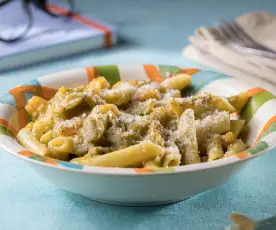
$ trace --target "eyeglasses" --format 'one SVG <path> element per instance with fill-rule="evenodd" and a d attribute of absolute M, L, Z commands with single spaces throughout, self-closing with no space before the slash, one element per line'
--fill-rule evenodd
<path fill-rule="evenodd" d="M 50 16 L 53 17 L 66 17 L 70 19 L 71 17 L 75 12 L 75 8 L 73 0 L 67 0 L 69 6 L 68 9 L 69 9 L 66 13 L 62 14 L 56 14 L 50 11 L 47 4 L 48 0 L 21 0 L 23 9 L 26 15 L 27 20 L 25 29 L 15 36 L 13 37 L 8 38 L 1 36 L 0 37 L 0 42 L 9 43 L 13 43 L 22 40 L 26 36 L 33 25 L 34 20 L 30 7 L 31 3 L 32 4 L 38 9 L 44 12 Z M 0 3 L 0 8 L 3 7 L 9 3 L 13 1 L 14 0 L 5 0 L 1 2 Z"/>

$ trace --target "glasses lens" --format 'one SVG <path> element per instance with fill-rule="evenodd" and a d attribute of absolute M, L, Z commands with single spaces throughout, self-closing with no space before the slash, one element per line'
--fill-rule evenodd
<path fill-rule="evenodd" d="M 22 36 L 26 30 L 29 22 L 27 13 L 26 12 L 22 3 L 24 1 L 11 1 L 11 2 L 5 5 L 0 8 L 0 13 L 1 17 L 0 22 L 0 37 L 5 40 L 12 40 Z"/>

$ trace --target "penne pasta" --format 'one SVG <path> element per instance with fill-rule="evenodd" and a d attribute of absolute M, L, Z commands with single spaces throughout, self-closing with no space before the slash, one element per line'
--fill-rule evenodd
<path fill-rule="evenodd" d="M 247 92 L 244 92 L 240 93 L 240 94 L 229 97 L 228 100 L 232 106 L 236 109 L 237 112 L 241 112 L 243 108 L 244 108 L 247 103 L 249 99 L 248 93 Z"/>
<path fill-rule="evenodd" d="M 231 105 L 227 99 L 222 97 L 211 95 L 212 99 L 210 103 L 210 107 L 211 105 L 212 109 L 216 109 L 220 111 L 236 112 L 236 109 Z"/>
<path fill-rule="evenodd" d="M 199 133 L 202 132 L 207 133 L 209 132 L 218 134 L 222 134 L 230 131 L 230 126 L 231 128 L 229 113 L 223 111 L 221 112 L 215 112 L 207 116 L 200 120 L 197 120 L 196 123 L 197 132 Z"/>
<path fill-rule="evenodd" d="M 245 150 L 247 146 L 240 138 L 246 136 L 246 126 L 244 120 L 239 120 L 239 113 L 244 107 L 248 100 L 248 93 L 243 93 L 227 98 L 214 95 L 207 92 L 201 92 L 194 96 L 182 97 L 181 92 L 191 81 L 191 76 L 184 73 L 169 74 L 161 83 L 148 80 L 141 80 L 119 81 L 111 86 L 107 79 L 99 76 L 91 81 L 86 85 L 70 88 L 61 87 L 52 99 L 48 100 L 35 96 L 31 98 L 25 108 L 31 116 L 33 121 L 26 125 L 18 134 L 18 141 L 36 154 L 50 157 L 79 164 L 106 167 L 114 167 L 163 168 L 215 160 Z"/>
<path fill-rule="evenodd" d="M 226 148 L 231 144 L 233 144 L 236 140 L 236 135 L 235 137 L 234 133 L 230 132 L 225 133 L 227 134 L 221 135 L 221 137 L 222 143 L 225 148 Z"/>
<path fill-rule="evenodd" d="M 24 128 L 22 129 L 21 129 L 17 135 L 17 138 L 20 144 L 31 151 L 38 155 L 43 156 L 49 156 L 49 152 L 50 153 L 47 147 L 43 144 L 39 142 L 40 141 L 36 139 L 30 131 Z"/>
<path fill-rule="evenodd" d="M 184 164 L 189 164 L 198 163 L 200 162 L 200 158 L 198 148 L 196 133 L 196 127 L 195 120 L 194 111 L 190 109 L 187 109 L 181 116 L 179 120 L 178 129 L 176 132 L 176 135 L 178 139 L 180 147 L 180 151 L 183 157 Z"/>
<path fill-rule="evenodd" d="M 84 120 L 83 129 L 82 128 L 83 135 L 87 141 L 96 141 L 102 138 L 107 128 L 108 122 L 108 118 L 105 113 L 105 115 L 101 115 L 88 117 Z"/>
<path fill-rule="evenodd" d="M 94 79 L 88 84 L 87 88 L 91 88 L 104 89 L 109 89 L 110 87 L 110 85 L 108 81 L 103 77 L 99 77 Z"/>
<path fill-rule="evenodd" d="M 234 134 L 236 138 L 238 137 L 245 124 L 245 120 L 231 120 L 230 123 L 230 131 Z"/>
<path fill-rule="evenodd" d="M 57 112 L 61 113 L 65 111 L 70 110 L 76 107 L 81 104 L 84 100 L 84 95 L 81 93 L 74 93 L 70 94 L 65 94 L 65 98 L 62 100 L 58 109 Z"/>
<path fill-rule="evenodd" d="M 242 140 L 239 139 L 237 140 L 232 144 L 229 145 L 225 154 L 225 157 L 231 156 L 241 152 L 245 150 L 246 150 L 247 146 Z"/>
<path fill-rule="evenodd" d="M 119 109 L 114 105 L 112 104 L 106 104 L 102 105 L 98 105 L 93 108 L 92 112 L 96 114 L 100 113 L 105 114 L 109 112 L 109 111 L 115 114 L 115 115 L 119 115 L 120 113 Z"/>
<path fill-rule="evenodd" d="M 144 163 L 143 167 L 146 168 L 157 168 L 162 167 L 153 160 L 152 161 L 148 161 Z"/>
<path fill-rule="evenodd" d="M 134 96 L 134 100 L 142 101 L 146 101 L 150 99 L 157 99 L 157 100 L 161 99 L 161 94 L 159 90 L 154 88 L 147 88 L 145 87 L 141 89 L 138 89 Z"/>
<path fill-rule="evenodd" d="M 52 139 L 48 144 L 48 146 L 51 151 L 51 156 L 52 156 L 58 159 L 64 160 L 68 159 L 68 155 L 74 151 L 74 144 L 72 139 L 68 137 L 61 137 L 63 136 Z"/>
<path fill-rule="evenodd" d="M 48 144 L 53 138 L 53 131 L 51 130 L 47 132 L 41 136 L 40 141 L 40 142 L 44 144 Z"/>
<path fill-rule="evenodd" d="M 127 148 L 119 150 L 99 156 L 92 157 L 88 159 L 85 160 L 85 162 L 82 162 L 82 159 L 79 159 L 79 162 L 89 165 L 93 166 L 114 167 L 126 167 L 139 164 L 150 160 L 155 158 L 157 156 L 164 153 L 165 149 L 149 141 L 144 141 L 139 144 L 131 146 Z M 75 162 L 77 161 L 72 161 Z"/>
<path fill-rule="evenodd" d="M 168 167 L 179 166 L 181 163 L 181 154 L 179 153 L 168 153 L 170 154 L 166 154 L 164 157 L 163 163 L 163 167 Z"/>
<path fill-rule="evenodd" d="M 185 98 L 175 98 L 170 100 L 168 106 L 170 110 L 178 116 L 180 116 L 186 109 L 190 109 L 194 110 L 195 114 L 197 117 L 204 113 L 209 111 L 213 111 L 217 110 L 220 111 L 235 112 L 235 108 L 227 101 L 227 99 L 221 97 L 215 96 L 206 92 L 203 92 L 197 95 Z"/>
<path fill-rule="evenodd" d="M 186 86 L 190 84 L 191 80 L 191 75 L 185 74 L 179 74 L 175 76 L 173 76 L 170 78 L 165 79 L 161 84 L 164 88 L 174 89 L 181 90 L 185 88 Z"/>
<path fill-rule="evenodd" d="M 130 84 L 128 83 L 123 83 L 125 84 L 121 84 L 120 87 L 118 87 L 114 89 L 103 91 L 102 94 L 103 98 L 107 103 L 116 105 L 117 106 L 125 105 L 125 104 L 129 103 L 136 90 L 136 88 Z"/>
<path fill-rule="evenodd" d="M 211 134 L 207 140 L 207 149 L 208 161 L 212 161 L 223 157 L 224 153 L 222 143 L 220 136 L 221 135 L 215 134 Z"/>
<path fill-rule="evenodd" d="M 37 96 L 33 96 L 28 102 L 28 103 L 25 107 L 26 111 L 30 114 L 33 120 L 36 120 L 39 116 L 39 115 L 43 114 L 46 110 L 47 106 L 47 102 L 42 98 Z"/>
<path fill-rule="evenodd" d="M 33 125 L 32 129 L 32 133 L 34 136 L 35 137 L 36 137 L 39 141 L 43 134 L 44 134 L 51 128 L 46 122 L 40 121 L 36 121 Z"/>
<path fill-rule="evenodd" d="M 25 127 L 25 129 L 29 129 L 27 130 L 32 131 L 34 124 L 34 122 L 32 122 L 28 123 Z"/>
<path fill-rule="evenodd" d="M 162 147 L 164 147 L 165 143 L 165 141 L 162 136 L 160 132 L 160 126 L 158 124 L 154 123 L 150 124 L 149 128 L 148 133 L 145 138 L 147 140 L 149 140 L 154 143 L 161 146 Z"/>

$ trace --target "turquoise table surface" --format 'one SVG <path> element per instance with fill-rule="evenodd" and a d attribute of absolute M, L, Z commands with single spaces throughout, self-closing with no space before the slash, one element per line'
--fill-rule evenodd
<path fill-rule="evenodd" d="M 240 212 L 258 220 L 276 215 L 276 150 L 267 153 L 261 157 L 250 162 L 243 171 L 229 180 L 227 184 L 182 202 L 169 205 L 152 207 L 127 207 L 111 206 L 94 202 L 58 189 L 40 177 L 24 162 L 17 159 L 1 150 L 0 155 L 0 230 L 87 230 L 130 230 L 170 230 L 209 230 L 224 229 L 229 223 L 228 217 L 233 212 Z M 237 0 L 226 1 L 220 0 L 188 0 L 184 1 L 148 0 L 135 1 L 131 0 L 98 0 L 91 1 L 78 0 L 77 5 L 81 12 L 98 17 L 120 26 L 123 42 L 119 45 L 110 50 L 100 50 L 45 63 L 38 64 L 24 68 L 0 73 L 0 93 L 6 92 L 9 88 L 41 75 L 65 69 L 103 64 L 124 63 L 154 63 L 179 65 L 185 67 L 201 67 L 181 57 L 181 50 L 187 42 L 187 37 L 193 33 L 194 28 L 203 25 L 209 25 L 221 19 L 231 19 L 247 11 L 266 10 L 276 13 L 276 2 L 271 0 L 249 0 L 245 1 Z"/>

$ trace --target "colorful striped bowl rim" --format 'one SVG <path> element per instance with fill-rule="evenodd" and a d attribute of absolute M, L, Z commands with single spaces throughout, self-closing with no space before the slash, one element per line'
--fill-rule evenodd
<path fill-rule="evenodd" d="M 275 147 L 276 143 L 276 99 L 274 95 L 262 88 L 258 88 L 233 78 L 220 73 L 192 68 L 183 68 L 175 66 L 161 65 L 142 64 L 140 65 L 114 65 L 96 66 L 69 70 L 46 75 L 38 78 L 9 90 L 9 92 L 2 96 L 0 100 L 0 145 L 8 152 L 20 158 L 43 166 L 78 172 L 115 175 L 157 175 L 165 173 L 177 173 L 203 170 L 207 170 L 214 167 L 221 167 L 230 164 L 236 163 L 254 158 Z M 30 98 L 35 95 L 48 99 L 52 98 L 60 86 L 69 87 L 73 87 L 86 84 L 90 81 L 98 76 L 104 76 L 112 85 L 119 80 L 143 80 L 148 79 L 159 82 L 169 73 L 181 72 L 192 75 L 192 84 L 185 90 L 184 94 L 189 95 L 195 94 L 201 91 L 207 91 L 216 95 L 225 96 L 229 96 L 237 94 L 241 92 L 247 91 L 250 96 L 249 102 L 240 114 L 242 118 L 246 120 L 249 130 L 247 141 L 252 147 L 245 151 L 230 157 L 211 162 L 175 167 L 156 169 L 116 168 L 93 167 L 75 164 L 46 157 L 38 156 L 21 146 L 14 138 L 18 131 L 30 121 L 30 117 L 25 110 L 24 107 Z"/>

